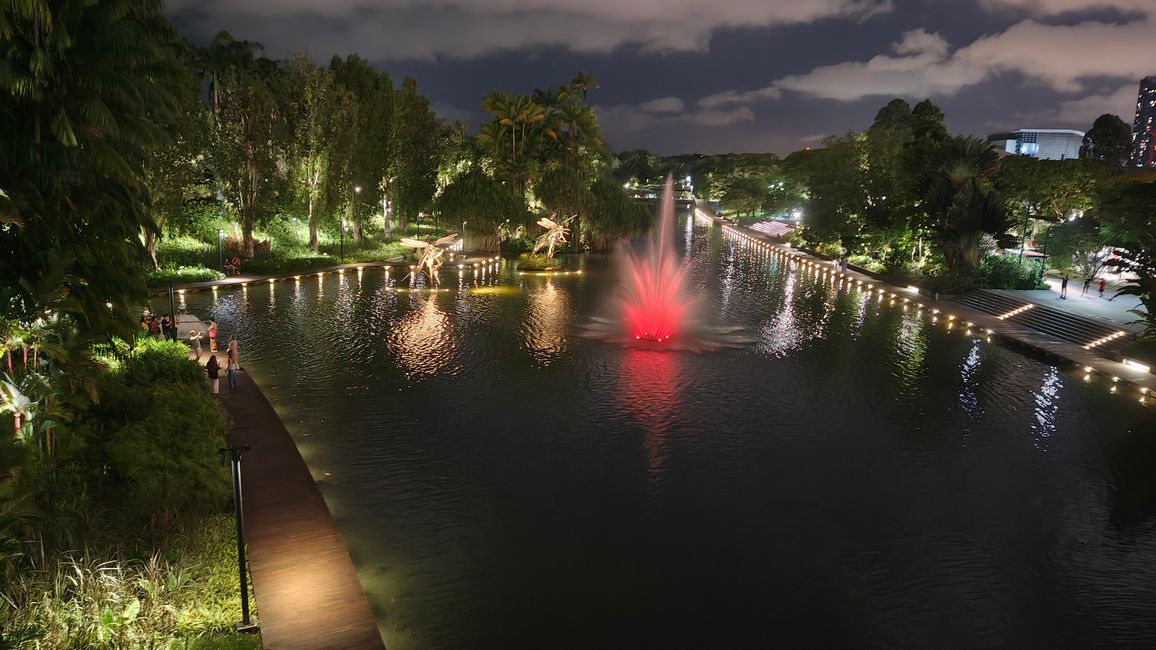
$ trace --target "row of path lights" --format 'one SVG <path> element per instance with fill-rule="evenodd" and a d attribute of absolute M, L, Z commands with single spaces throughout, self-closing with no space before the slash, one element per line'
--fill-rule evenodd
<path fill-rule="evenodd" d="M 755 250 L 761 254 L 768 254 L 797 269 L 810 272 L 815 277 L 828 281 L 840 290 L 856 289 L 864 292 L 869 299 L 874 295 L 880 304 L 890 294 L 888 306 L 896 307 L 901 297 L 903 311 L 907 311 L 909 305 L 915 304 L 919 316 L 923 314 L 924 305 L 894 291 L 890 293 L 885 289 L 855 278 L 851 274 L 828 268 L 825 264 L 815 261 L 809 256 L 785 249 L 739 230 L 729 225 L 723 225 L 722 230 L 728 238 L 741 244 L 744 248 Z M 946 330 L 951 331 L 956 326 L 957 315 L 943 313 L 937 308 L 931 308 L 931 324 L 937 324 L 942 316 L 946 319 Z M 1148 387 L 1138 386 L 1138 402 L 1146 405 L 1151 391 Z M 1120 377 L 1112 375 L 1109 392 L 1116 395 L 1119 391 Z M 1124 335 L 1118 332 L 1083 348 L 1088 349 Z M 989 328 L 985 330 L 981 328 L 977 334 L 984 337 L 989 344 L 996 332 Z M 996 318 L 1004 320 L 1033 307 L 1025 306 Z M 1084 366 L 1084 381 L 1090 382 L 1095 371 L 1091 366 Z M 971 336 L 976 323 L 966 320 L 965 335 Z M 918 287 L 908 286 L 905 291 L 918 296 Z M 696 216 L 706 219 L 706 215 L 696 209 Z"/>

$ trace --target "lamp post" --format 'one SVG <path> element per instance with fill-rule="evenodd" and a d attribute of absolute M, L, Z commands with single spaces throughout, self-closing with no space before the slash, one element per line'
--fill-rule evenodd
<path fill-rule="evenodd" d="M 222 229 L 218 229 L 218 257 L 219 259 L 218 270 L 223 271 L 223 255 L 222 246 L 223 234 L 224 234 Z"/>
<path fill-rule="evenodd" d="M 463 251 L 464 249 L 464 245 L 466 234 L 466 229 L 467 221 L 463 221 L 461 229 L 461 240 Z"/>
<path fill-rule="evenodd" d="M 242 619 L 236 626 L 237 630 L 243 632 L 255 631 L 256 627 L 251 619 L 249 606 L 247 580 L 247 561 L 245 547 L 244 527 L 242 503 L 242 488 L 240 468 L 242 454 L 249 451 L 249 445 L 220 449 L 218 453 L 230 461 L 235 512 L 238 562 L 242 615 Z"/>

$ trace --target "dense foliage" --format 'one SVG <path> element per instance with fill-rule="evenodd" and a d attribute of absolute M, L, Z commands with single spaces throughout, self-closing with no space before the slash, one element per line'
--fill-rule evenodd
<path fill-rule="evenodd" d="M 1044 160 L 1016 156 L 1000 157 L 987 142 L 973 138 L 951 136 L 944 125 L 944 114 L 929 100 L 913 106 L 898 98 L 882 107 L 867 130 L 827 139 L 822 147 L 795 152 L 781 160 L 770 154 L 683 155 L 664 158 L 639 149 L 619 154 L 615 171 L 618 182 L 651 187 L 669 173 L 692 184 L 696 195 L 717 203 L 724 214 L 738 220 L 777 219 L 799 226 L 790 239 L 828 255 L 848 257 L 851 262 L 901 282 L 919 282 L 933 290 L 956 291 L 975 286 L 1016 289 L 1041 288 L 1045 260 L 1055 271 L 1094 279 L 1119 266 L 1139 276 L 1124 292 L 1138 295 L 1145 306 L 1138 315 L 1152 324 L 1153 304 L 1151 218 L 1156 209 L 1146 203 L 1156 179 L 1123 169 L 1130 147 L 1130 128 L 1115 115 L 1103 115 L 1089 128 L 1078 160 Z"/>

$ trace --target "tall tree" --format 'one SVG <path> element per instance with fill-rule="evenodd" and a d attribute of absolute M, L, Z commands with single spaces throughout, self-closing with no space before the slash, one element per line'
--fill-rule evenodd
<path fill-rule="evenodd" d="M 416 81 L 411 77 L 406 77 L 395 95 L 395 118 L 392 138 L 396 148 L 391 176 L 394 180 L 391 187 L 392 203 L 396 209 L 400 229 L 406 229 L 410 218 L 416 218 L 420 211 L 428 207 L 433 197 L 436 184 L 438 162 L 436 158 L 440 132 L 440 125 L 434 113 L 430 110 L 428 100 L 419 94 Z"/>
<path fill-rule="evenodd" d="M 211 150 L 213 165 L 228 198 L 234 206 L 242 227 L 244 253 L 251 259 L 255 253 L 253 233 L 255 228 L 274 214 L 287 176 L 285 152 L 288 131 L 283 107 L 276 98 L 285 96 L 281 91 L 282 72 L 271 62 L 262 60 L 249 67 L 234 69 L 224 74 Z"/>
<path fill-rule="evenodd" d="M 357 106 L 356 120 L 350 136 L 352 143 L 346 150 L 349 154 L 336 161 L 339 165 L 334 170 L 331 197 L 349 199 L 354 186 L 364 187 L 361 196 L 364 200 L 381 206 L 383 218 L 383 236 L 388 238 L 390 234 L 391 208 L 390 199 L 395 168 L 394 161 L 397 149 L 394 143 L 395 114 L 393 82 L 388 72 L 376 70 L 363 59 L 351 54 L 343 60 L 338 57 L 331 59 L 330 68 L 334 71 L 336 83 L 351 93 Z"/>
<path fill-rule="evenodd" d="M 259 44 L 247 41 L 237 41 L 228 31 L 221 31 L 213 39 L 207 47 L 198 51 L 194 64 L 196 69 L 207 89 L 209 109 L 215 119 L 218 115 L 219 109 L 222 80 L 225 74 L 234 70 L 252 65 L 263 47 Z"/>
<path fill-rule="evenodd" d="M 172 229 L 183 225 L 180 220 L 185 202 L 196 197 L 196 191 L 206 178 L 206 156 L 211 130 L 210 119 L 193 85 L 189 83 L 182 86 L 176 100 L 177 105 L 165 125 L 171 136 L 168 140 L 151 149 L 145 166 L 143 179 L 149 195 L 149 213 L 152 219 L 152 227 L 145 227 L 143 233 L 146 248 L 154 268 L 159 268 L 156 255 L 158 240 Z"/>
<path fill-rule="evenodd" d="M 1147 173 L 1118 177 L 1103 186 L 1098 210 L 1105 239 L 1117 243 L 1122 269 L 1130 272 L 1135 277 L 1119 292 L 1128 295 L 1135 295 L 1141 300 L 1141 307 L 1134 312 L 1146 327 L 1145 334 L 1150 337 L 1156 337 L 1156 174 Z"/>
<path fill-rule="evenodd" d="M 316 251 L 318 246 L 317 230 L 327 190 L 333 178 L 335 169 L 339 169 L 352 144 L 352 135 L 357 122 L 357 106 L 351 92 L 335 84 L 333 70 L 316 66 L 305 55 L 296 55 L 288 62 L 288 86 L 290 94 L 290 118 L 293 122 L 294 172 L 307 209 L 310 248 Z M 356 231 L 360 241 L 360 227 Z"/>
<path fill-rule="evenodd" d="M 1080 158 L 1101 161 L 1112 167 L 1119 167 L 1124 165 L 1130 156 L 1132 143 L 1132 130 L 1124 121 L 1114 114 L 1104 114 L 1097 118 L 1090 129 L 1086 132 L 1080 151 Z"/>

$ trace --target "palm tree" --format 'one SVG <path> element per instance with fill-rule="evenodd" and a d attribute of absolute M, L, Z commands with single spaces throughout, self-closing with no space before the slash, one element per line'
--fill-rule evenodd
<path fill-rule="evenodd" d="M 592 89 L 596 89 L 600 86 L 591 73 L 587 72 L 578 72 L 571 82 L 571 90 L 580 93 L 584 103 L 588 91 Z"/>
<path fill-rule="evenodd" d="M 1004 236 L 1007 226 L 1007 205 L 993 189 L 990 179 L 998 166 L 998 156 L 986 141 L 969 137 L 958 137 L 947 141 L 932 159 L 932 171 L 926 176 L 923 190 L 924 206 L 948 267 L 953 274 L 975 270 L 979 262 L 981 237 L 986 233 L 1000 237 Z"/>

